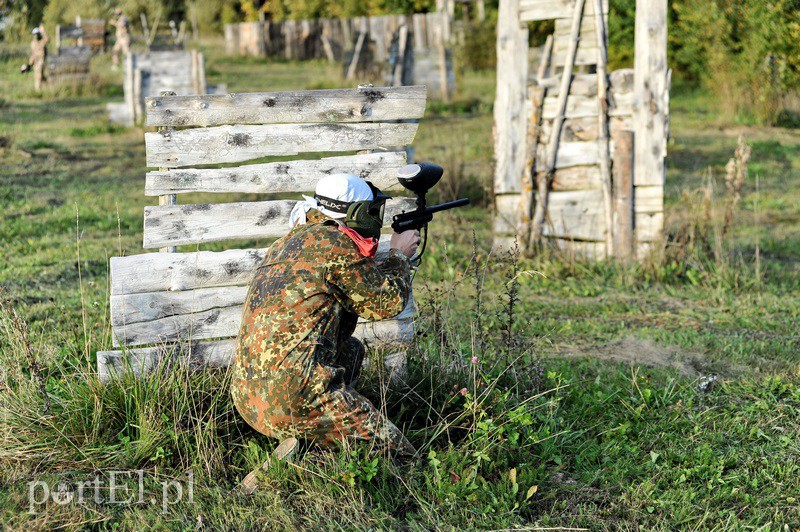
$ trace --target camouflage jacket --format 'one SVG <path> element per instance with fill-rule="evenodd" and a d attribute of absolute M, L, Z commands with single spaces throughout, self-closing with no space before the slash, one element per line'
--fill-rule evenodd
<path fill-rule="evenodd" d="M 31 51 L 29 60 L 29 64 L 32 65 L 38 62 L 44 62 L 47 56 L 47 47 L 49 42 L 49 38 L 46 34 L 40 39 L 32 38 L 31 45 Z"/>
<path fill-rule="evenodd" d="M 388 258 L 380 265 L 373 259 L 362 256 L 354 242 L 338 228 L 337 223 L 315 210 L 310 210 L 307 224 L 297 226 L 270 247 L 252 282 L 245 303 L 234 361 L 232 391 L 234 402 L 249 424 L 259 430 L 268 425 L 267 418 L 292 422 L 310 415 L 318 406 L 317 397 L 342 384 L 344 369 L 329 364 L 354 331 L 359 316 L 369 320 L 390 318 L 401 312 L 407 302 L 411 281 L 409 262 L 399 250 L 391 250 Z"/>

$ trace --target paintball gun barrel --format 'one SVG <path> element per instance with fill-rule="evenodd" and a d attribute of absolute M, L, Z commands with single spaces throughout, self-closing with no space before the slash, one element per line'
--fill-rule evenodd
<path fill-rule="evenodd" d="M 399 170 L 397 175 L 399 183 L 416 195 L 416 210 L 399 214 L 394 216 L 391 226 L 394 231 L 398 233 L 408 230 L 425 230 L 425 234 L 422 248 L 418 254 L 413 260 L 419 260 L 424 251 L 427 238 L 427 224 L 432 221 L 434 213 L 459 207 L 469 204 L 469 198 L 464 198 L 428 207 L 426 199 L 427 192 L 438 183 L 442 176 L 444 171 L 442 167 L 431 163 L 422 162 L 416 164 L 406 165 Z"/>

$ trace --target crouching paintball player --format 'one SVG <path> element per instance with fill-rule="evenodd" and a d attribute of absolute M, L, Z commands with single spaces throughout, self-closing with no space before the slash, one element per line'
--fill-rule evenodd
<path fill-rule="evenodd" d="M 361 441 L 395 456 L 411 456 L 415 451 L 403 433 L 352 387 L 358 376 L 366 351 L 364 345 L 352 336 L 358 319 L 379 320 L 394 317 L 406 306 L 411 288 L 410 259 L 419 246 L 420 233 L 414 229 L 392 234 L 389 256 L 381 263 L 374 260 L 383 220 L 384 205 L 388 197 L 370 183 L 348 173 L 323 177 L 317 184 L 315 195 L 297 203 L 290 215 L 291 232 L 270 247 L 250 286 L 244 307 L 233 367 L 232 398 L 241 416 L 258 432 L 283 441 L 275 453 L 280 457 L 292 452 L 300 439 L 324 448 Z"/>
<path fill-rule="evenodd" d="M 46 71 L 47 61 L 47 47 L 49 42 L 49 38 L 45 32 L 44 27 L 40 25 L 32 31 L 31 51 L 28 63 L 21 66 L 21 72 L 27 72 L 33 69 L 34 77 L 34 90 L 41 91 L 42 83 L 47 81 Z"/>

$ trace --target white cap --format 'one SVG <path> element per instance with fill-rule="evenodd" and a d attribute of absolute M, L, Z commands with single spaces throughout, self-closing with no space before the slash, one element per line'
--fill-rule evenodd
<path fill-rule="evenodd" d="M 293 209 L 290 216 L 290 226 L 299 223 L 305 223 L 305 213 L 312 208 L 316 209 L 328 217 L 340 219 L 346 217 L 346 213 L 339 212 L 326 208 L 323 204 L 328 200 L 347 203 L 370 200 L 374 199 L 372 191 L 366 181 L 354 175 L 342 173 L 325 176 L 318 181 L 315 190 L 315 197 L 304 196 L 304 201 L 298 202 Z"/>
<path fill-rule="evenodd" d="M 362 179 L 354 175 L 341 173 L 327 176 L 319 180 L 315 189 L 315 197 L 327 198 L 348 203 L 359 201 L 373 200 L 373 194 L 368 184 Z M 318 199 L 318 204 L 317 209 L 327 216 L 334 218 L 344 218 L 347 213 L 341 213 L 324 207 Z"/>
<path fill-rule="evenodd" d="M 37 27 L 32 30 L 32 35 L 35 35 L 41 33 L 41 31 L 39 27 Z"/>

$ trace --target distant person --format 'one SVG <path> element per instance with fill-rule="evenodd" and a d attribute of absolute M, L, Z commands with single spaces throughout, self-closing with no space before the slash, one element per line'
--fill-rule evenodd
<path fill-rule="evenodd" d="M 34 75 L 34 87 L 36 91 L 41 91 L 42 82 L 47 82 L 46 72 L 45 72 L 47 61 L 47 46 L 49 42 L 49 38 L 44 30 L 43 24 L 33 29 L 32 33 L 31 50 L 29 61 L 27 65 L 23 65 L 22 72 L 33 69 Z"/>
<path fill-rule="evenodd" d="M 111 23 L 116 27 L 116 41 L 112 51 L 112 61 L 114 65 L 118 65 L 120 51 L 124 57 L 130 52 L 130 44 L 131 40 L 130 33 L 130 24 L 128 19 L 122 12 L 121 8 L 116 8 L 114 12 L 115 16 L 115 20 Z"/>

